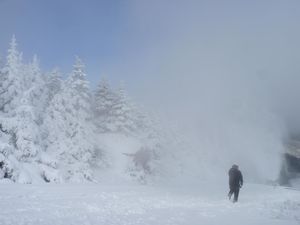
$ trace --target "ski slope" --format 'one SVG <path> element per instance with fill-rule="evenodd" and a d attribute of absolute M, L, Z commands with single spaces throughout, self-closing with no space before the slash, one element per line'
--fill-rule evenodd
<path fill-rule="evenodd" d="M 0 184 L 0 225 L 7 225 L 11 224 L 16 225 L 34 224 L 49 225 L 88 225 L 92 224 L 115 225 L 175 225 L 179 224 L 190 225 L 208 224 L 223 225 L 228 224 L 233 225 L 238 224 L 248 225 L 258 224 L 267 225 L 271 224 L 282 225 L 300 224 L 300 194 L 297 190 L 261 185 L 245 184 L 241 191 L 240 202 L 233 204 L 226 197 L 227 189 L 222 190 L 218 185 L 208 185 L 184 187 L 166 186 L 161 187 L 151 186 L 125 185 L 79 184 L 64 184 L 58 185 L 52 184 L 32 185 L 10 184 Z"/>

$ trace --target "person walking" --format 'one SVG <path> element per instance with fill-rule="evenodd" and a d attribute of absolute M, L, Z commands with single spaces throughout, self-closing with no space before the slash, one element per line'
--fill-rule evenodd
<path fill-rule="evenodd" d="M 228 173 L 229 175 L 229 186 L 230 190 L 228 194 L 229 199 L 229 201 L 234 193 L 234 197 L 233 201 L 234 203 L 238 201 L 239 193 L 239 191 L 243 184 L 243 177 L 241 172 L 239 169 L 238 165 L 236 165 L 234 164 L 230 169 Z"/>

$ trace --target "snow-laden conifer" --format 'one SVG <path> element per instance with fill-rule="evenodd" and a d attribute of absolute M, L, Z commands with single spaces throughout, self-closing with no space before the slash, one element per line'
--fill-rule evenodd
<path fill-rule="evenodd" d="M 90 164 L 95 154 L 95 149 L 91 119 L 91 108 L 90 101 L 89 84 L 86 79 L 86 75 L 84 71 L 84 65 L 79 58 L 76 58 L 76 62 L 70 75 L 63 85 L 61 89 L 52 99 L 46 112 L 45 124 L 48 128 L 48 137 L 47 152 L 57 158 L 60 164 L 59 168 L 62 172 L 62 176 L 66 179 L 78 181 L 79 180 L 88 179 L 92 179 Z"/>
<path fill-rule="evenodd" d="M 132 102 L 129 98 L 123 86 L 121 86 L 116 93 L 116 95 L 112 109 L 112 111 L 113 117 L 112 115 L 113 121 L 110 123 L 114 124 L 115 130 L 119 132 L 128 133 L 137 132 L 137 123 L 139 118 L 137 116 L 138 111 L 137 110 L 134 106 Z"/>
<path fill-rule="evenodd" d="M 9 49 L 8 50 L 8 54 L 6 58 L 6 63 L 4 67 L 1 71 L 1 80 L 0 103 L 0 107 L 1 111 L 8 113 L 8 112 L 13 113 L 13 111 L 18 105 L 22 94 L 23 84 L 22 86 L 23 80 L 23 72 L 22 55 L 17 49 L 17 43 L 14 35 L 11 40 Z"/>
<path fill-rule="evenodd" d="M 57 68 L 54 68 L 46 77 L 46 87 L 48 91 L 48 102 L 50 102 L 55 95 L 61 90 L 62 86 L 63 79 L 62 78 L 61 74 Z"/>
<path fill-rule="evenodd" d="M 116 96 L 116 94 L 112 89 L 106 79 L 102 78 L 98 85 L 97 85 L 94 96 L 94 105 L 93 109 L 94 113 L 94 123 L 96 124 L 98 132 L 112 132 L 116 130 L 114 123 L 115 117 L 114 119 L 113 107 L 115 102 Z"/>

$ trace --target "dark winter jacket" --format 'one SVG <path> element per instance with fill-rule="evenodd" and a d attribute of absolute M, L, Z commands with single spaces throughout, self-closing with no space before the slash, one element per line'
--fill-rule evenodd
<path fill-rule="evenodd" d="M 236 168 L 231 168 L 228 173 L 229 175 L 229 184 L 230 188 L 240 188 L 243 184 L 243 177 L 241 171 Z"/>

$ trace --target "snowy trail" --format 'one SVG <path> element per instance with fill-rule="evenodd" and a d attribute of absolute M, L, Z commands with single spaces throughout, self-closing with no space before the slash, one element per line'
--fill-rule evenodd
<path fill-rule="evenodd" d="M 246 184 L 244 189 L 242 189 L 239 203 L 233 204 L 226 199 L 226 190 L 222 191 L 214 188 L 199 191 L 199 187 L 189 188 L 181 188 L 138 186 L 104 186 L 99 184 L 61 185 L 34 185 L 0 184 L 0 225 L 12 224 L 17 225 L 33 224 L 52 225 L 87 225 L 94 224 L 115 225 L 119 224 L 168 225 L 187 224 L 191 225 L 202 224 L 232 224 L 262 224 L 266 225 L 270 224 L 279 225 L 300 224 L 300 192 L 279 187 L 274 187 L 259 185 Z"/>

